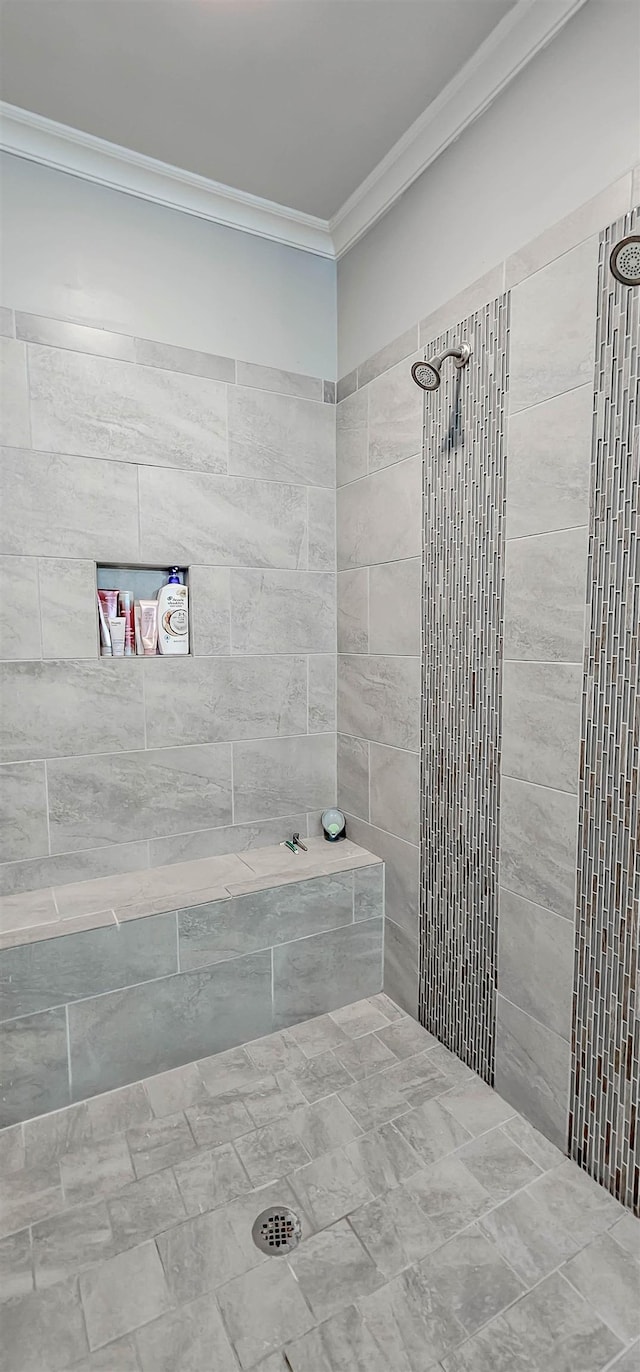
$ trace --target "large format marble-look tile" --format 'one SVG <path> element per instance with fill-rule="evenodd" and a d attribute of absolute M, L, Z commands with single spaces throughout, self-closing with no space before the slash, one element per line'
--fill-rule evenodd
<path fill-rule="evenodd" d="M 419 739 L 420 663 L 418 658 L 350 655 L 341 655 L 338 662 L 338 729 L 342 733 L 406 749 L 418 749 Z"/>
<path fill-rule="evenodd" d="M 372 864 L 354 870 L 354 921 L 367 920 L 384 915 L 384 868 L 382 864 Z"/>
<path fill-rule="evenodd" d="M 327 1153 L 299 1168 L 290 1179 L 296 1195 L 316 1228 L 322 1229 L 347 1215 L 372 1198 L 372 1194 L 368 1183 L 342 1148 Z"/>
<path fill-rule="evenodd" d="M 51 347 L 115 358 L 130 362 L 135 361 L 134 341 L 131 337 L 99 328 L 94 328 L 52 318 L 16 311 L 15 321 L 17 337 L 27 342 L 42 344 Z"/>
<path fill-rule="evenodd" d="M 578 815 L 576 796 L 503 776 L 501 786 L 501 834 L 500 885 L 572 921 L 575 911 L 576 852 Z"/>
<path fill-rule="evenodd" d="M 385 992 L 397 1002 L 410 1015 L 416 1017 L 418 1013 L 419 983 L 418 961 L 419 957 L 417 935 L 408 933 L 394 922 L 386 912 L 385 919 L 384 963 L 383 985 Z"/>
<path fill-rule="evenodd" d="M 418 556 L 421 550 L 422 534 L 422 457 L 416 456 L 374 473 L 353 484 L 338 489 L 337 504 L 337 545 L 338 567 L 342 569 Z"/>
<path fill-rule="evenodd" d="M 34 1287 L 33 1264 L 31 1248 L 31 1235 L 29 1229 L 25 1229 L 0 1241 L 0 1298 L 3 1302 L 30 1293 Z"/>
<path fill-rule="evenodd" d="M 256 656 L 247 658 L 177 659 L 150 660 L 144 664 L 147 747 L 163 748 L 170 744 L 199 744 L 307 733 L 307 666 L 302 656 Z M 295 805 L 269 812 L 269 817 L 308 807 Z M 230 814 L 219 822 L 229 822 Z M 260 818 L 255 815 L 234 818 Z"/>
<path fill-rule="evenodd" d="M 274 1022 L 277 1027 L 285 1027 L 302 1019 L 306 1013 L 319 1014 L 381 990 L 382 976 L 382 919 L 371 919 L 279 946 L 273 950 L 273 976 Z"/>
<path fill-rule="evenodd" d="M 514 662 L 506 661 L 503 666 L 503 703 L 502 770 L 507 775 L 557 789 L 572 792 L 577 791 L 583 674 L 581 664 Z"/>
<path fill-rule="evenodd" d="M 508 428 L 508 495 L 506 511 L 506 535 L 511 538 L 587 525 L 588 521 L 593 392 L 591 383 L 565 392 L 510 417 Z"/>
<path fill-rule="evenodd" d="M 0 1029 L 0 1128 L 26 1118 L 60 1108 L 69 1103 L 69 1087 L 67 1053 L 67 1039 L 64 1007 L 4 1022 Z"/>
<path fill-rule="evenodd" d="M 515 286 L 511 294 L 509 397 L 512 413 L 591 381 L 593 374 L 595 343 L 595 299 L 597 280 L 598 239 L 592 237 Z"/>
<path fill-rule="evenodd" d="M 257 389 L 309 400 L 323 400 L 323 384 L 321 379 L 307 374 L 302 374 L 248 362 L 237 361 L 237 385 L 245 387 L 253 387 Z"/>
<path fill-rule="evenodd" d="M 231 622 L 232 652 L 237 653 L 335 653 L 335 577 L 330 573 L 231 569 Z"/>
<path fill-rule="evenodd" d="M 105 1202 L 117 1252 L 144 1242 L 185 1218 L 185 1207 L 172 1170 L 168 1168 L 132 1183 Z"/>
<path fill-rule="evenodd" d="M 0 973 L 2 981 L 1 1019 L 31 1014 L 75 1000 L 178 971 L 175 914 L 156 916 L 152 921 L 135 921 L 120 928 L 114 925 L 6 949 L 0 953 Z"/>
<path fill-rule="evenodd" d="M 337 1096 L 333 1095 L 324 1100 L 299 1106 L 290 1116 L 290 1121 L 311 1159 L 348 1144 L 353 1140 L 361 1136 L 360 1127 Z"/>
<path fill-rule="evenodd" d="M 112 1256 L 116 1250 L 105 1202 L 99 1201 L 92 1204 L 71 1208 L 52 1218 L 35 1224 L 32 1229 L 33 1253 L 36 1287 L 42 1288 L 79 1273 L 82 1269 L 98 1263 Z"/>
<path fill-rule="evenodd" d="M 3 705 L 2 736 L 2 755 L 4 762 L 81 753 L 98 753 L 144 747 L 144 733 L 141 664 L 102 659 L 95 661 L 52 661 L 44 663 L 5 663 L 0 670 Z"/>
<path fill-rule="evenodd" d="M 573 922 L 503 889 L 500 894 L 498 953 L 498 987 L 502 995 L 558 1035 L 569 1042 L 571 1031 L 574 948 Z"/>
<path fill-rule="evenodd" d="M 369 569 L 364 567 L 337 573 L 337 631 L 338 653 L 367 653 L 369 646 L 369 631 L 368 626 L 369 604 L 368 593 Z"/>
<path fill-rule="evenodd" d="M 70 1278 L 45 1290 L 33 1292 L 4 1304 L 2 1311 L 3 1338 L 0 1347 L 0 1372 L 44 1372 L 61 1372 L 86 1354 L 88 1350 L 87 1338 L 76 1278 Z"/>
<path fill-rule="evenodd" d="M 199 1214 L 168 1230 L 157 1238 L 157 1246 L 166 1276 L 173 1303 L 180 1304 L 205 1294 L 212 1300 L 214 1289 L 244 1271 L 247 1265 L 243 1253 L 228 1216 L 229 1206 L 218 1211 Z"/>
<path fill-rule="evenodd" d="M 609 1234 L 601 1234 L 571 1260 L 564 1270 L 566 1276 L 600 1318 L 626 1343 L 640 1336 L 640 1263 L 631 1255 L 621 1251 Z"/>
<path fill-rule="evenodd" d="M 369 411 L 368 458 L 369 470 L 373 471 L 421 453 L 422 443 L 423 394 L 415 384 L 411 375 L 410 363 L 407 359 L 373 380 L 369 387 Z"/>
<path fill-rule="evenodd" d="M 219 1311 L 208 1294 L 174 1311 L 170 1311 L 137 1331 L 136 1344 L 144 1372 L 184 1372 L 203 1372 L 208 1363 L 217 1372 L 237 1372 L 237 1363 L 226 1334 Z"/>
<path fill-rule="evenodd" d="M 371 566 L 369 572 L 369 650 L 373 653 L 381 653 L 405 655 L 419 655 L 421 645 L 421 559 L 409 558 L 399 561 L 393 561 Z"/>
<path fill-rule="evenodd" d="M 135 338 L 135 360 L 140 364 L 161 368 L 166 371 L 186 373 L 232 383 L 235 381 L 235 362 L 230 358 L 141 338 Z"/>
<path fill-rule="evenodd" d="M 237 386 L 229 391 L 229 472 L 236 475 L 265 478 L 277 481 L 294 481 L 333 488 L 335 475 L 335 420 L 331 408 L 304 399 Z"/>
<path fill-rule="evenodd" d="M 391 831 L 398 836 L 416 845 L 419 840 L 419 784 L 420 762 L 419 754 L 371 743 L 370 748 L 370 820 L 372 825 Z"/>
<path fill-rule="evenodd" d="M 495 1087 L 518 1110 L 560 1148 L 567 1148 L 570 1045 L 567 1041 L 498 994 L 497 1007 L 496 1057 Z"/>
<path fill-rule="evenodd" d="M 195 1151 L 195 1144 L 185 1115 L 181 1111 L 171 1116 L 167 1116 L 161 1119 L 151 1119 L 127 1131 L 126 1138 L 137 1179 L 141 1179 L 183 1160 Z"/>
<path fill-rule="evenodd" d="M 583 651 L 588 538 L 586 527 L 507 540 L 505 568 L 504 650 L 506 659 L 549 662 L 582 663 Z"/>
<path fill-rule="evenodd" d="M 253 1186 L 260 1186 L 276 1178 L 283 1177 L 309 1162 L 309 1155 L 290 1119 L 274 1121 L 236 1139 L 235 1148 Z"/>
<path fill-rule="evenodd" d="M 87 1203 L 102 1197 L 116 1194 L 135 1180 L 131 1159 L 125 1138 L 121 1135 L 116 1134 L 98 1142 L 77 1147 L 60 1158 L 60 1174 L 67 1203 L 73 1205 Z"/>
<path fill-rule="evenodd" d="M 296 568 L 303 565 L 306 554 L 306 533 L 307 511 L 306 491 L 298 485 L 211 475 L 207 473 L 144 467 L 140 471 L 140 555 L 146 561 L 166 561 L 168 547 L 176 561 L 221 565 Z"/>
<path fill-rule="evenodd" d="M 265 739 L 261 741 L 233 743 L 234 778 L 234 816 L 237 822 L 245 822 L 277 814 L 286 815 L 301 810 L 325 809 L 335 802 L 335 743 L 332 734 L 319 734 L 299 737 Z"/>
<path fill-rule="evenodd" d="M 396 1120 L 396 1127 L 401 1135 L 417 1155 L 423 1166 L 432 1164 L 469 1140 L 470 1133 L 443 1105 L 438 1099 L 424 1101 L 425 1102 Z M 440 1089 L 445 1090 L 448 1083 L 444 1077 Z"/>
<path fill-rule="evenodd" d="M 36 449 L 164 466 L 211 471 L 227 471 L 226 440 L 226 387 L 215 381 L 46 347 L 31 346 L 29 352 L 29 378 L 33 445 Z"/>
<path fill-rule="evenodd" d="M 322 1321 L 344 1307 L 378 1289 L 383 1283 L 383 1276 L 349 1224 L 343 1219 L 307 1239 L 290 1260 L 290 1265 L 315 1318 Z"/>
<path fill-rule="evenodd" d="M 24 343 L 4 337 L 0 341 L 0 388 L 3 398 L 0 437 L 3 444 L 15 447 L 28 447 L 30 443 L 30 435 L 26 351 Z"/>
<path fill-rule="evenodd" d="M 271 961 L 269 953 L 255 953 L 226 963 L 162 979 L 74 1004 L 68 1009 L 73 1088 L 77 1099 L 214 1053 L 271 1030 Z"/>
<path fill-rule="evenodd" d="M 28 557 L 1 557 L 0 565 L 0 658 L 4 660 L 16 660 L 39 659 L 42 655 L 40 628 L 38 579 L 38 564 L 36 560 Z"/>
<path fill-rule="evenodd" d="M 353 873 L 347 872 L 285 885 L 248 895 L 236 897 L 233 901 L 220 901 L 178 911 L 178 926 L 180 965 L 182 970 L 217 962 L 260 948 L 281 944 L 352 923 L 353 916 Z"/>
<path fill-rule="evenodd" d="M 105 1261 L 101 1266 L 82 1275 L 80 1279 L 80 1287 L 90 1347 L 97 1348 L 155 1318 L 169 1308 L 170 1298 L 160 1260 L 155 1244 L 149 1242 Z"/>
<path fill-rule="evenodd" d="M 0 1192 L 0 1233 L 3 1237 L 15 1234 L 28 1226 L 63 1210 L 65 1203 L 58 1166 L 54 1163 L 47 1166 L 19 1166 L 7 1169 Z M 4 1137 L 4 1130 L 0 1137 Z"/>
<path fill-rule="evenodd" d="M 307 1332 L 314 1322 L 299 1286 L 286 1264 L 274 1262 L 264 1264 L 255 1270 L 231 1281 L 219 1291 L 218 1298 L 224 1319 L 242 1368 L 249 1368 L 286 1342 Z"/>
<path fill-rule="evenodd" d="M 389 1372 L 382 1353 L 355 1306 L 349 1306 L 322 1323 L 308 1334 L 287 1345 L 286 1356 L 292 1372 L 308 1372 L 312 1367 L 314 1372 Z M 283 1372 L 283 1364 L 277 1364 L 273 1369 L 261 1364 L 258 1372 Z"/>
<path fill-rule="evenodd" d="M 574 1254 L 578 1244 L 556 1217 L 552 1209 L 541 1204 L 529 1190 L 523 1190 L 492 1210 L 481 1219 L 480 1226 L 515 1272 L 530 1287 Z"/>
<path fill-rule="evenodd" d="M 493 1204 L 507 1199 L 541 1174 L 537 1166 L 504 1132 L 500 1127 L 481 1135 L 462 1147 L 456 1157 L 488 1193 Z"/>
<path fill-rule="evenodd" d="M 607 1191 L 568 1159 L 564 1159 L 559 1166 L 548 1171 L 531 1185 L 530 1193 L 548 1214 L 553 1214 L 581 1248 L 616 1222 L 622 1213 L 620 1205 Z"/>
<path fill-rule="evenodd" d="M 2 548 L 5 553 L 138 561 L 138 511 L 137 468 L 130 464 L 120 464 L 115 482 L 112 464 L 106 461 L 7 448 L 3 450 L 1 483 L 3 506 Z"/>
<path fill-rule="evenodd" d="M 417 946 L 419 894 L 419 851 L 418 847 L 382 829 L 377 828 L 354 817 L 349 818 L 349 831 L 354 840 L 379 857 L 385 864 L 385 917 L 404 931 L 415 944 L 415 957 L 417 966 Z M 403 1000 L 395 997 L 398 1002 L 407 1008 Z M 414 1014 L 412 1007 L 408 1012 Z"/>
<path fill-rule="evenodd" d="M 336 410 L 336 433 L 337 483 L 339 487 L 367 474 L 368 431 L 367 426 L 368 404 L 368 390 L 362 389 L 354 392 L 339 403 Z"/>
<path fill-rule="evenodd" d="M 192 1215 L 215 1209 L 249 1190 L 250 1182 L 231 1143 L 227 1142 L 209 1150 L 199 1150 L 195 1155 L 177 1163 L 174 1169 L 177 1182 L 187 1213 Z M 161 1227 L 166 1228 L 170 1222 L 163 1218 Z M 172 1174 L 161 1173 L 162 1177 Z"/>
<path fill-rule="evenodd" d="M 335 652 L 323 654 L 313 654 L 308 657 L 308 730 L 310 734 L 319 733 L 335 733 L 336 717 L 337 674 Z"/>
<path fill-rule="evenodd" d="M 191 603 L 192 651 L 196 656 L 229 655 L 231 650 L 230 623 L 230 573 L 228 568 L 194 564 L 189 569 L 189 590 Z"/>
<path fill-rule="evenodd" d="M 336 563 L 336 494 L 334 489 L 327 490 L 322 488 L 310 486 L 307 490 L 308 512 L 308 567 L 310 571 L 327 571 L 335 573 Z"/>
<path fill-rule="evenodd" d="M 94 563 L 77 559 L 41 559 L 39 561 L 39 580 L 42 650 L 44 658 L 95 658 L 98 654 L 98 635 Z"/>
<path fill-rule="evenodd" d="M 443 1361 L 444 1372 L 514 1372 L 515 1367 L 531 1372 L 566 1372 L 579 1368 L 581 1372 L 601 1372 L 621 1346 L 615 1335 L 604 1326 L 587 1304 L 570 1286 L 560 1273 L 554 1273 Z"/>
<path fill-rule="evenodd" d="M 55 760 L 49 764 L 48 776 L 51 843 L 54 851 L 67 851 L 78 848 L 91 848 L 102 842 L 121 842 L 172 833 L 182 828 L 196 830 L 215 820 L 222 824 L 231 822 L 231 750 L 229 744 L 205 744 L 194 747 L 168 747 L 132 753 L 105 754 L 91 758 L 68 758 Z"/>
<path fill-rule="evenodd" d="M 1 853 L 3 862 L 17 861 L 37 857 L 48 852 L 47 810 L 45 768 L 41 762 L 11 764 L 0 767 L 0 813 Z"/>
<path fill-rule="evenodd" d="M 338 803 L 343 811 L 369 821 L 369 744 L 367 740 L 355 738 L 348 735 L 338 734 L 337 741 L 337 795 Z"/>

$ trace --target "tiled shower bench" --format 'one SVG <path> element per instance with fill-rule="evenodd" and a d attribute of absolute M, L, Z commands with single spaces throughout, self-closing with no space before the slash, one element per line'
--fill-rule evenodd
<path fill-rule="evenodd" d="M 384 867 L 379 859 L 348 840 L 335 845 L 309 838 L 308 852 L 295 855 L 281 845 L 13 896 L 4 902 L 0 938 L 0 1128 L 226 1049 L 377 993 L 382 987 Z"/>

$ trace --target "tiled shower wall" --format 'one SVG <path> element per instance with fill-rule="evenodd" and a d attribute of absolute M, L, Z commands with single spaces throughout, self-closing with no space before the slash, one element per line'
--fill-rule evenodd
<path fill-rule="evenodd" d="M 303 832 L 335 798 L 335 410 L 332 383 L 3 309 L 2 590 L 0 608 L 2 719 L 2 833 L 0 888 L 5 893 L 222 853 L 277 840 L 295 826 Z M 194 655 L 184 659 L 110 660 L 97 656 L 94 562 L 189 566 Z"/>
<path fill-rule="evenodd" d="M 510 293 L 511 320 L 509 360 L 504 629 L 500 802 L 500 884 L 496 1022 L 493 1030 L 496 1086 L 548 1136 L 567 1149 L 574 972 L 581 703 L 584 667 L 598 238 L 604 224 L 626 213 L 639 198 L 640 176 L 637 169 L 497 268 L 338 383 L 338 802 L 356 817 L 351 830 L 386 860 L 391 895 L 385 952 L 387 990 L 418 1015 L 418 799 L 405 778 L 376 805 L 375 762 L 381 750 L 404 749 L 415 725 L 421 684 L 409 665 L 415 647 L 385 648 L 409 657 L 375 657 L 371 634 L 379 615 L 375 599 L 380 564 L 406 569 L 420 551 L 415 525 L 416 505 L 421 501 L 420 470 L 413 454 L 419 406 L 407 377 L 416 352 L 505 290 Z M 411 599 L 397 597 L 387 633 L 397 634 Z M 637 958 L 637 932 L 628 931 L 631 963 Z M 601 934 L 590 924 L 592 956 Z M 638 501 L 635 487 L 626 501 Z"/>

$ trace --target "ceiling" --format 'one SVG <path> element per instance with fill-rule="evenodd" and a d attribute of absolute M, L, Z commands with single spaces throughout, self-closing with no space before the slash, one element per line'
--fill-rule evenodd
<path fill-rule="evenodd" d="M 515 4 L 515 0 L 4 0 L 0 8 L 2 47 L 0 74 L 4 101 L 139 153 L 299 211 L 329 221 L 415 120 L 428 108 Z"/>

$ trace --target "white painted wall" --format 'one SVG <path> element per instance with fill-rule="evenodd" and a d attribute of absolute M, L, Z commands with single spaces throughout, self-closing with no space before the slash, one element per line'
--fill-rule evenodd
<path fill-rule="evenodd" d="M 336 357 L 336 267 L 331 261 L 156 205 L 8 155 L 1 158 L 3 236 L 1 282 L 2 303 L 16 308 L 304 373 L 334 378 Z"/>
<path fill-rule="evenodd" d="M 635 0 L 589 0 L 550 45 L 515 80 L 482 117 L 424 173 L 395 206 L 338 264 L 338 376 L 342 375 L 616 179 L 640 158 L 640 8 Z"/>

